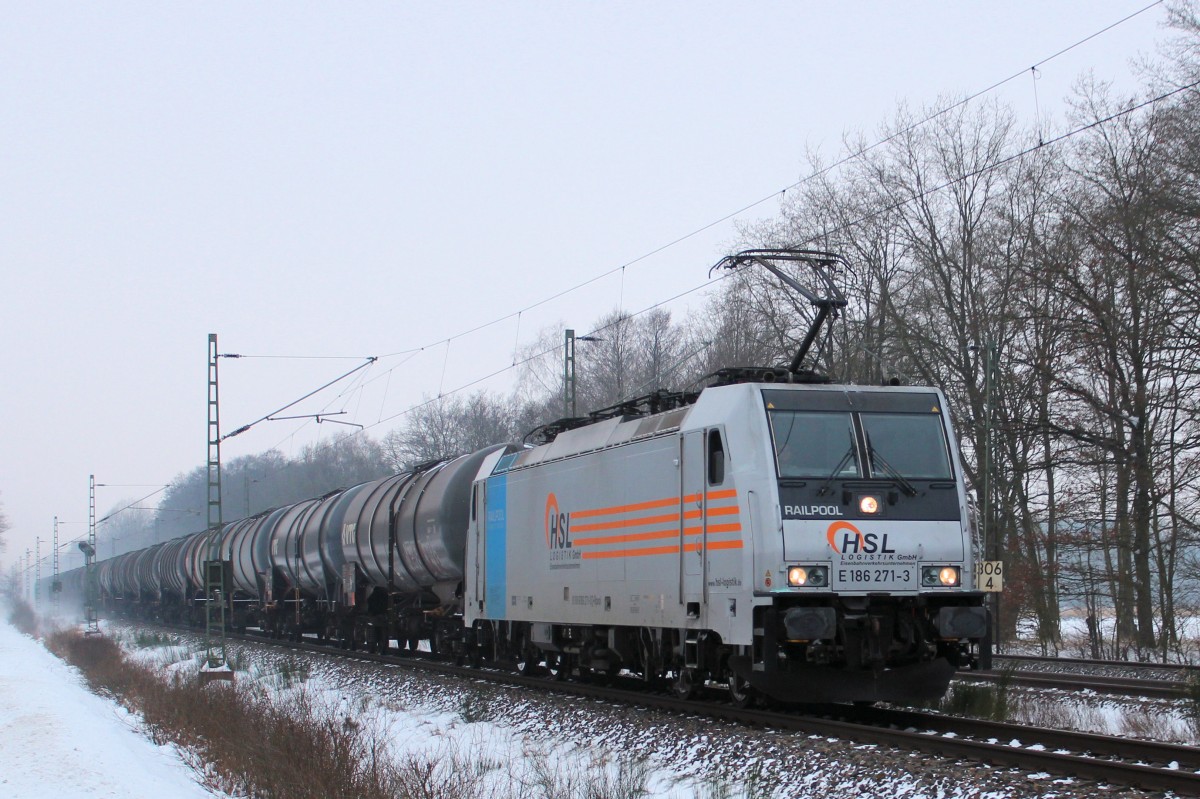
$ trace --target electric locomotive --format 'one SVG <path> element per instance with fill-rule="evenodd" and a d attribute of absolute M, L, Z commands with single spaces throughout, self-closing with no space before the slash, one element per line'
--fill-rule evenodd
<path fill-rule="evenodd" d="M 820 326 L 846 302 L 826 271 L 836 257 L 825 253 L 759 250 L 735 255 L 727 266 L 762 263 L 817 306 L 814 327 L 789 368 L 727 370 L 698 395 L 655 394 L 592 415 L 585 424 L 557 423 L 540 446 L 487 458 L 476 481 L 466 551 L 465 621 L 470 647 L 511 652 L 520 664 L 539 664 L 557 674 L 633 672 L 687 696 L 707 682 L 724 682 L 736 703 L 750 702 L 756 693 L 791 701 L 909 700 L 942 696 L 956 667 L 974 664 L 988 627 L 982 593 L 973 589 L 975 548 L 969 501 L 945 397 L 938 388 L 836 386 L 799 367 Z M 827 291 L 814 295 L 776 267 L 779 260 L 809 264 L 820 274 Z"/>

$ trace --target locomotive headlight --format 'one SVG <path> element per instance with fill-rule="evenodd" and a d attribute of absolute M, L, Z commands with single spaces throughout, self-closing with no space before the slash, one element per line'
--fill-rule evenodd
<path fill-rule="evenodd" d="M 926 566 L 922 568 L 921 581 L 923 587 L 957 587 L 961 581 L 960 569 L 955 566 Z"/>
<path fill-rule="evenodd" d="M 820 587 L 828 585 L 828 572 L 826 566 L 792 566 L 788 568 L 788 585 L 794 587 Z"/>
<path fill-rule="evenodd" d="M 960 573 L 958 567 L 947 566 L 939 570 L 939 580 L 942 585 L 947 586 L 957 586 L 960 582 Z"/>
<path fill-rule="evenodd" d="M 871 495 L 865 495 L 859 498 L 859 510 L 864 514 L 871 515 L 878 514 L 880 510 L 880 501 L 878 497 Z"/>

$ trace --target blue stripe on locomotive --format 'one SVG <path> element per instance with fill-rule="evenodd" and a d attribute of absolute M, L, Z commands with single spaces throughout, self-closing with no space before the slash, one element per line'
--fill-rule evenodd
<path fill-rule="evenodd" d="M 487 483 L 486 502 L 485 599 L 488 616 L 494 619 L 506 619 L 507 533 L 506 508 L 507 504 L 507 475 L 502 474 L 488 478 Z"/>

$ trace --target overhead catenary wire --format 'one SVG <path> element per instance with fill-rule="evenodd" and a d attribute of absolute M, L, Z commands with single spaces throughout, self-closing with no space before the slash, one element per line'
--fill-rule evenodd
<path fill-rule="evenodd" d="M 376 356 L 369 356 L 364 363 L 339 376 L 278 409 L 248 424 L 242 426 L 227 434 L 221 436 L 220 441 L 224 441 L 247 431 L 256 425 L 264 421 L 270 421 L 272 417 L 294 406 L 355 373 L 370 366 L 378 360 Z"/>
<path fill-rule="evenodd" d="M 1045 141 L 1039 139 L 1038 143 L 1007 156 L 933 186 L 922 188 L 910 196 L 884 207 L 873 211 L 824 231 L 820 235 L 801 240 L 798 244 L 812 244 L 831 234 L 852 228 L 958 184 L 1000 168 L 1046 148 L 1059 144 L 1069 139 L 1177 95 L 1200 87 L 1200 80 L 1170 90 L 1138 103 L 1130 105 L 1103 118 L 1086 123 Z"/>
<path fill-rule="evenodd" d="M 1117 111 L 1103 118 L 1079 126 L 1048 140 L 1029 147 L 931 187 L 925 188 L 915 194 L 825 231 L 820 235 L 803 240 L 800 244 L 812 243 L 825 236 L 857 226 L 935 193 L 994 170 L 1032 154 L 1044 148 L 1054 146 L 1095 128 L 1200 86 L 1199 80 L 1175 88 Z M 558 351 L 560 346 L 556 344 L 517 363 L 502 368 L 457 387 L 440 393 L 438 397 L 421 402 L 364 428 L 362 432 L 412 412 L 444 397 L 472 387 L 512 369 Z M 633 318 L 724 280 L 733 272 L 697 285 L 651 305 L 633 314 L 624 315 L 623 319 Z M 621 320 L 614 321 L 590 331 L 587 335 L 603 333 Z"/>
<path fill-rule="evenodd" d="M 1106 33 L 1163 4 L 1164 0 L 1155 0 L 1148 4 L 1062 48 L 1038 61 L 930 113 L 869 145 L 852 152 L 782 188 L 765 195 L 689 232 L 677 237 L 630 260 L 511 312 L 424 345 L 395 351 L 379 356 L 380 361 L 407 354 L 406 359 L 386 370 L 371 381 L 384 377 L 390 382 L 392 372 L 419 354 L 435 347 L 445 345 L 448 351 L 451 342 L 509 320 L 516 318 L 518 342 L 522 315 L 564 296 L 571 294 L 614 274 L 621 273 L 620 295 L 623 301 L 625 273 L 627 269 L 751 210 L 777 197 L 784 199 L 787 193 L 827 174 L 999 88 L 1032 72 Z M 438 392 L 439 396 L 455 393 L 444 391 L 445 360 Z M 381 404 L 379 423 L 393 417 L 384 418 L 385 406 Z M 1038 136 L 1042 139 L 1039 107 Z M 514 348 L 513 368 L 519 366 Z M 294 431 L 279 443 L 295 435 Z"/>
<path fill-rule="evenodd" d="M 614 274 L 622 273 L 622 295 L 625 270 L 759 206 L 823 176 L 961 107 L 1002 87 L 1051 62 L 1162 4 L 1166 0 L 1155 0 L 1147 5 L 1125 16 L 1039 60 L 1029 67 L 1023 67 L 1010 75 L 931 112 L 922 118 L 799 179 L 778 190 L 773 191 L 685 234 L 681 235 L 630 260 L 511 312 L 424 345 L 396 351 L 379 356 L 383 359 L 405 354 L 417 353 L 472 334 L 508 320 L 593 284 Z"/>
<path fill-rule="evenodd" d="M 1049 140 L 1029 147 L 976 169 L 945 181 L 883 208 L 871 212 L 803 241 L 810 244 L 823 236 L 856 226 L 962 182 L 994 170 L 1041 150 L 1061 143 L 1071 138 L 1184 92 L 1200 87 L 1200 79 L 1162 93 L 1142 102 L 1131 105 L 1102 118 L 1079 126 Z M 333 442 L 335 446 L 340 442 L 351 440 L 360 434 L 465 390 L 557 351 L 557 344 L 522 360 L 496 370 L 446 391 L 439 391 L 438 396 L 415 404 L 353 432 Z M 734 273 L 730 273 L 700 284 L 646 307 L 636 313 L 625 315 L 623 319 L 634 318 L 726 279 Z M 621 320 L 615 320 L 591 331 L 585 335 L 595 335 L 606 331 Z M 127 506 L 106 516 L 98 525 L 131 506 Z M 318 389 L 284 408 L 289 407 L 322 389 Z M 165 487 L 139 500 L 135 504 L 162 491 Z M 351 372 L 361 369 L 370 364 L 363 364 Z"/>
<path fill-rule="evenodd" d="M 444 343 L 448 349 L 452 341 L 516 317 L 519 326 L 523 314 L 621 272 L 623 297 L 625 270 L 711 229 L 831 172 L 916 129 L 1043 66 L 1071 51 L 1162 4 L 1164 0 L 1156 0 L 1149 4 L 986 87 L 932 112 L 909 125 L 865 147 L 859 149 L 777 190 L 763 196 L 621 264 L 501 316 L 422 346 L 398 350 L 375 358 L 281 408 L 225 436 L 221 440 L 237 435 L 308 398 L 350 375 L 380 360 L 406 355 L 404 360 L 368 381 L 363 374 L 359 390 L 383 376 L 387 378 L 389 389 L 392 372 L 420 353 Z M 1068 132 L 996 162 L 923 191 L 912 197 L 839 226 L 835 231 L 859 224 L 910 202 L 1021 158 L 1043 147 L 1054 145 L 1081 133 L 1179 93 L 1197 87 L 1194 83 L 1173 90 Z M 558 350 L 556 346 L 518 361 L 515 357 L 510 365 L 448 390 L 439 387 L 438 397 L 418 403 L 397 413 L 385 417 L 386 395 L 377 421 L 338 440 L 347 440 L 434 402 L 443 397 L 451 396 Z M 308 356 L 227 354 L 220 357 L 240 358 L 324 360 L 357 358 L 362 356 Z M 727 277 L 723 276 L 716 281 L 707 281 L 652 305 L 626 318 L 631 318 L 700 290 Z M 107 515 L 101 522 L 107 521 L 131 505 Z M 611 325 L 605 325 L 592 332 L 601 332 Z M 294 437 L 298 429 L 282 440 Z M 137 501 L 141 502 L 165 488 Z"/>
<path fill-rule="evenodd" d="M 1199 86 L 1200 80 L 1176 88 L 1139 103 L 1129 106 L 1103 118 L 1077 127 L 1049 140 L 1027 148 L 979 168 L 947 180 L 940 184 L 922 190 L 916 194 L 823 232 L 820 236 L 809 238 L 800 243 L 812 243 L 823 236 L 850 228 L 962 182 L 999 168 L 1045 148 L 1059 144 L 1077 135 Z M 522 360 L 496 370 L 451 389 L 439 392 L 439 396 L 424 400 L 398 412 L 382 418 L 340 440 L 348 440 L 362 433 L 425 407 L 445 397 L 454 395 L 507 372 L 558 351 L 560 346 L 556 344 Z M 625 315 L 625 319 L 636 317 L 719 282 L 734 274 L 730 273 L 697 285 L 651 305 L 633 314 Z M 587 335 L 603 333 L 619 321 L 614 321 L 590 331 Z"/>
<path fill-rule="evenodd" d="M 97 529 L 124 511 L 132 509 L 139 510 L 148 508 L 139 507 L 141 503 L 165 491 L 174 484 L 166 484 L 161 486 L 156 490 L 109 513 L 95 522 Z M 87 532 L 59 544 L 59 550 L 65 549 L 70 545 L 87 539 L 89 534 Z M 59 525 L 77 524 L 85 525 L 89 522 L 75 522 L 59 520 Z M 107 486 L 118 486 L 122 484 L 97 484 Z"/>

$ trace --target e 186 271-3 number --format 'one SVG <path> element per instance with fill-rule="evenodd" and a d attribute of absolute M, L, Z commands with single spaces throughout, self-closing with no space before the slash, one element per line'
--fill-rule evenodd
<path fill-rule="evenodd" d="M 911 569 L 907 569 L 871 567 L 857 567 L 855 568 L 842 568 L 838 570 L 838 580 L 842 583 L 886 583 L 901 582 L 906 583 L 910 581 L 912 576 Z"/>

